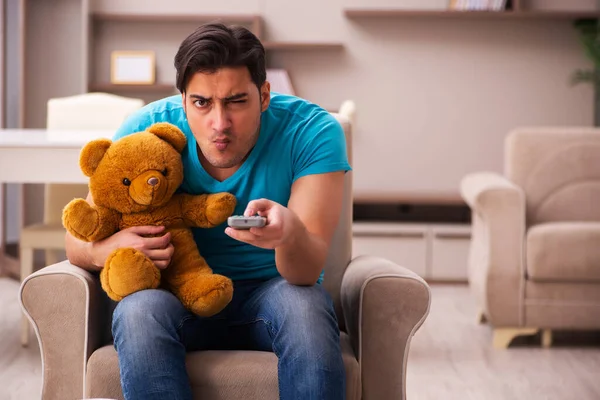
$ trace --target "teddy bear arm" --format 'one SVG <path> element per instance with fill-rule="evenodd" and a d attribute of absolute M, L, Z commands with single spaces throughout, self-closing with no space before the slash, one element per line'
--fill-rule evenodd
<path fill-rule="evenodd" d="M 87 242 L 91 242 L 103 239 L 111 235 L 118 229 L 119 215 L 115 212 L 109 209 L 103 207 L 90 205 L 85 199 L 74 199 L 63 209 L 63 225 L 71 235 L 79 239 Z"/>
<path fill-rule="evenodd" d="M 228 193 L 218 193 L 214 194 L 207 194 L 197 195 L 181 194 L 180 201 L 181 210 L 185 220 L 188 225 L 193 227 L 208 228 L 216 227 L 226 221 L 228 217 L 232 215 L 236 204 L 236 200 L 234 196 Z"/>
<path fill-rule="evenodd" d="M 107 208 L 101 207 L 97 207 L 100 222 L 99 226 L 97 230 L 93 236 L 93 241 L 100 240 L 112 235 L 119 230 L 120 223 L 121 219 L 121 214 L 113 210 Z"/>

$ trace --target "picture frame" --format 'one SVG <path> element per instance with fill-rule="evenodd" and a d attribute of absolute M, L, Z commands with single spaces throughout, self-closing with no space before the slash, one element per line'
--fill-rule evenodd
<path fill-rule="evenodd" d="M 133 85 L 150 85 L 155 83 L 155 72 L 156 68 L 155 53 L 152 51 L 113 51 L 111 54 L 110 80 L 112 84 Z"/>

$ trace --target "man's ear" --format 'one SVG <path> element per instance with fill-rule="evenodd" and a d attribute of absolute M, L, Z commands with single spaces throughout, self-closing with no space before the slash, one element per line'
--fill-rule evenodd
<path fill-rule="evenodd" d="M 269 106 L 270 102 L 270 83 L 267 81 L 265 81 L 262 86 L 260 90 L 261 106 L 261 112 L 262 112 L 266 111 Z"/>
<path fill-rule="evenodd" d="M 108 139 L 105 138 L 94 140 L 86 144 L 81 151 L 79 160 L 81 169 L 86 176 L 91 177 L 94 173 L 102 159 L 112 143 L 112 141 Z"/>
<path fill-rule="evenodd" d="M 187 140 L 183 132 L 179 128 L 172 124 L 168 123 L 156 123 L 147 128 L 147 131 L 154 134 L 163 140 L 170 144 L 180 153 L 184 150 L 187 142 Z"/>

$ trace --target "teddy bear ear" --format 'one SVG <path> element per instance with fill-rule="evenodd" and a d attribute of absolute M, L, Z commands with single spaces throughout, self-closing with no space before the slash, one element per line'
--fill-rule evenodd
<path fill-rule="evenodd" d="M 179 128 L 172 124 L 168 123 L 156 123 L 147 128 L 147 131 L 154 134 L 163 140 L 170 144 L 180 153 L 184 150 L 187 141 L 185 135 Z"/>
<path fill-rule="evenodd" d="M 80 168 L 86 176 L 91 177 L 95 171 L 106 152 L 113 142 L 108 139 L 104 138 L 91 141 L 84 146 L 80 154 Z"/>

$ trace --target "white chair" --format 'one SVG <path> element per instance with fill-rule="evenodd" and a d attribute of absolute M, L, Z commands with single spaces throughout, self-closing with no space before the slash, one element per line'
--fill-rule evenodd
<path fill-rule="evenodd" d="M 144 106 L 144 101 L 140 99 L 130 98 L 104 93 L 87 93 L 68 97 L 50 99 L 47 104 L 47 129 L 66 130 L 116 130 L 130 114 Z M 46 184 L 44 194 L 44 215 L 42 223 L 26 226 L 21 229 L 19 242 L 21 270 L 21 282 L 34 271 L 34 250 L 45 250 L 45 264 L 50 265 L 59 262 L 60 252 L 65 250 L 65 232 L 61 220 L 63 207 L 75 197 L 87 197 L 88 187 L 84 184 Z M 23 346 L 27 346 L 30 332 L 28 320 L 23 315 L 21 342 Z M 80 168 L 77 164 L 72 168 Z"/>

